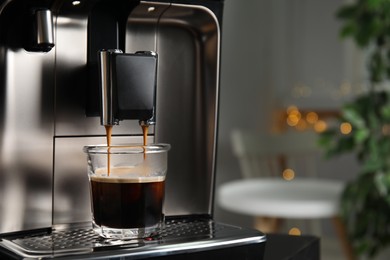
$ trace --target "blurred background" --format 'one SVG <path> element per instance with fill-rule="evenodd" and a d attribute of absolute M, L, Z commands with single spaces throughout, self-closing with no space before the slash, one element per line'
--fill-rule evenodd
<path fill-rule="evenodd" d="M 340 111 L 341 105 L 364 91 L 367 75 L 364 62 L 365 54 L 356 48 L 352 41 L 340 39 L 340 23 L 335 16 L 336 11 L 348 1 L 332 0 L 246 0 L 244 5 L 242 1 L 225 0 L 222 41 L 220 96 L 220 110 L 218 137 L 217 178 L 217 190 L 225 183 L 242 178 L 239 163 L 232 150 L 231 135 L 233 130 L 244 129 L 260 133 L 271 133 L 289 131 L 309 131 L 318 133 L 324 131 Z M 345 181 L 355 178 L 359 168 L 353 155 L 345 155 L 327 160 L 320 153 L 317 157 L 317 176 Z M 320 221 L 323 228 L 321 235 L 322 259 L 345 259 L 341 251 L 339 243 L 329 220 L 324 219 Z M 215 217 L 218 221 L 246 227 L 253 227 L 253 217 L 224 210 L 216 203 L 215 210 Z M 291 227 L 286 222 L 281 231 L 288 233 Z M 302 227 L 300 232 L 304 235 L 311 232 Z"/>

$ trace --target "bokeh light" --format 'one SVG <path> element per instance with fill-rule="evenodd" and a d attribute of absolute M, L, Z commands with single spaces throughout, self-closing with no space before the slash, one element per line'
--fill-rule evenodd
<path fill-rule="evenodd" d="M 314 130 L 318 133 L 324 132 L 327 128 L 327 124 L 326 122 L 322 120 L 318 120 L 314 125 Z"/>
<path fill-rule="evenodd" d="M 294 170 L 287 168 L 289 169 L 285 169 L 282 174 L 284 180 L 285 180 L 289 181 L 294 179 L 295 178 L 295 174 Z"/>
<path fill-rule="evenodd" d="M 290 229 L 288 233 L 290 235 L 300 236 L 301 234 L 301 230 L 299 228 L 295 227 L 294 227 Z"/>
<path fill-rule="evenodd" d="M 346 122 L 342 123 L 340 125 L 340 132 L 345 135 L 349 134 L 350 132 L 351 134 L 352 129 L 352 125 L 350 123 Z"/>
<path fill-rule="evenodd" d="M 311 124 L 315 124 L 318 120 L 319 118 L 317 113 L 313 112 L 309 112 L 306 116 L 306 121 Z"/>

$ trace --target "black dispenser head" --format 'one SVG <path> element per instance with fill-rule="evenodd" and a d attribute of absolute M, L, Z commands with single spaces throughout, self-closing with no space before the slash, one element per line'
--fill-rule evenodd
<path fill-rule="evenodd" d="M 103 50 L 99 51 L 99 75 L 100 80 L 99 84 L 100 90 L 100 113 L 102 125 L 117 125 L 121 120 L 130 119 L 138 119 L 140 123 L 149 125 L 155 123 L 156 80 L 157 76 L 157 54 L 153 52 L 145 51 L 130 54 L 122 53 L 121 50 L 116 49 L 112 50 Z"/>

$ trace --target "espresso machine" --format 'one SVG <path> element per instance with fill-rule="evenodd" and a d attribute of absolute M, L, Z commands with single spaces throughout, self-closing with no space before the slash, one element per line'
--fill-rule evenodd
<path fill-rule="evenodd" d="M 214 222 L 213 215 L 218 108 L 220 47 L 223 0 L 167 0 L 151 1 L 127 0 L 0 0 L 0 243 L 0 258 L 28 259 L 32 258 L 87 259 L 140 259 L 145 258 L 190 259 L 221 257 L 229 259 L 262 259 L 266 238 L 261 232 Z M 164 229 L 158 237 L 125 241 L 105 240 L 98 237 L 91 228 L 90 196 L 86 171 L 86 157 L 81 148 L 86 145 L 107 143 L 103 125 L 113 125 L 112 143 L 142 143 L 143 135 L 140 125 L 149 126 L 148 143 L 170 143 L 164 212 L 166 216 Z"/>

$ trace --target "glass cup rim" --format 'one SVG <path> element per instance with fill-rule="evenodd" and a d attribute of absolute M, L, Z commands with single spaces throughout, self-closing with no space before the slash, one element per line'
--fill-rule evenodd
<path fill-rule="evenodd" d="M 139 154 L 148 153 L 146 154 L 155 153 L 162 153 L 166 152 L 170 150 L 171 146 L 170 144 L 162 143 L 155 143 L 150 145 L 134 144 L 120 144 L 116 145 L 108 146 L 104 144 L 92 145 L 88 145 L 83 147 L 83 152 L 90 154 Z"/>

